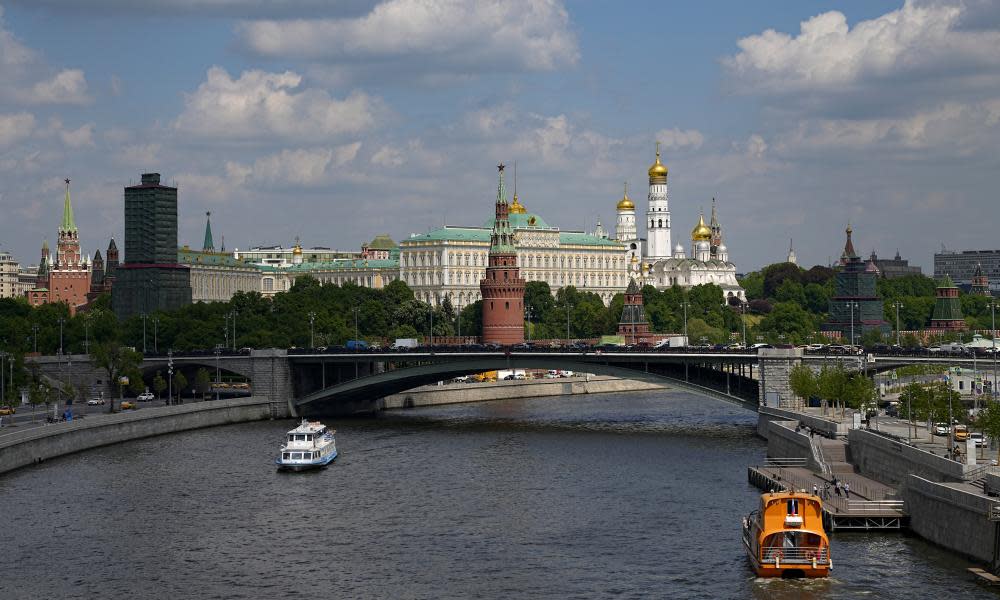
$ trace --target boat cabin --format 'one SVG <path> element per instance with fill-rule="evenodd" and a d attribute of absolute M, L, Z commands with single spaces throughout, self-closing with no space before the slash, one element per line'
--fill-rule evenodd
<path fill-rule="evenodd" d="M 793 569 L 806 576 L 821 576 L 827 573 L 830 567 L 829 541 L 823 527 L 822 503 L 817 496 L 804 492 L 774 492 L 761 495 L 760 510 L 752 512 L 745 522 L 745 533 L 748 550 L 759 574 L 774 570 L 776 575 L 783 571 Z"/>

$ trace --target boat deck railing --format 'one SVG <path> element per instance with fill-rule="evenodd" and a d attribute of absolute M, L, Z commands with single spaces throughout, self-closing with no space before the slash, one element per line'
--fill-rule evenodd
<path fill-rule="evenodd" d="M 782 546 L 780 547 L 764 547 L 762 558 L 764 562 L 779 562 L 782 564 L 802 563 L 800 564 L 810 564 L 815 560 L 819 564 L 824 564 L 828 562 L 829 558 L 829 548 L 803 547 L 792 547 Z"/>

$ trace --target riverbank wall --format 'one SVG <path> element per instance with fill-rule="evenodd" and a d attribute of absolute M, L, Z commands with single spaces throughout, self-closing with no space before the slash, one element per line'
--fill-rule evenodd
<path fill-rule="evenodd" d="M 592 376 L 588 377 L 582 376 L 553 379 L 505 381 L 477 383 L 451 383 L 443 385 L 424 386 L 398 394 L 385 397 L 382 403 L 382 409 L 393 409 L 510 399 L 556 396 L 575 394 L 587 394 L 659 390 L 667 390 L 669 386 L 605 376 Z"/>
<path fill-rule="evenodd" d="M 902 492 L 910 519 L 910 529 L 921 537 L 938 545 L 989 565 L 994 569 L 998 569 L 996 549 L 998 524 L 989 520 L 991 509 L 996 504 L 995 500 L 960 488 L 955 484 L 938 483 L 915 475 L 909 475 Z"/>
<path fill-rule="evenodd" d="M 266 398 L 250 397 L 127 411 L 114 414 L 103 414 L 77 420 L 29 428 L 22 431 L 8 432 L 0 437 L 0 474 L 53 458 L 93 448 L 141 438 L 213 426 L 287 417 L 287 409 L 283 403 L 270 403 Z"/>

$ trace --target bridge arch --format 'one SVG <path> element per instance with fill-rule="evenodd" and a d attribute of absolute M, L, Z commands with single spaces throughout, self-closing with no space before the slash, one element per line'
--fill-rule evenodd
<path fill-rule="evenodd" d="M 467 374 L 502 369 L 541 369 L 580 370 L 590 373 L 668 385 L 756 411 L 759 401 L 756 381 L 733 382 L 727 393 L 725 382 L 691 381 L 668 371 L 650 371 L 647 364 L 644 368 L 604 362 L 574 360 L 570 355 L 559 357 L 533 357 L 513 355 L 507 356 L 500 355 L 493 357 L 472 357 L 405 367 L 342 382 L 302 396 L 294 403 L 297 409 L 304 412 L 319 412 L 338 404 L 361 404 L 393 394 Z M 733 379 L 746 379 L 733 375 Z M 738 386 L 742 393 L 735 393 Z"/>

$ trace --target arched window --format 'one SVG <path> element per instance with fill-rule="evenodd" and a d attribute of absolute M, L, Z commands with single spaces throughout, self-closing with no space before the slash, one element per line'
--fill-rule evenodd
<path fill-rule="evenodd" d="M 505 310 L 509 310 L 510 308 L 509 302 L 505 302 Z"/>
<path fill-rule="evenodd" d="M 658 226 L 661 227 L 663 226 L 663 223 L 661 218 L 659 221 L 658 219 Z"/>

